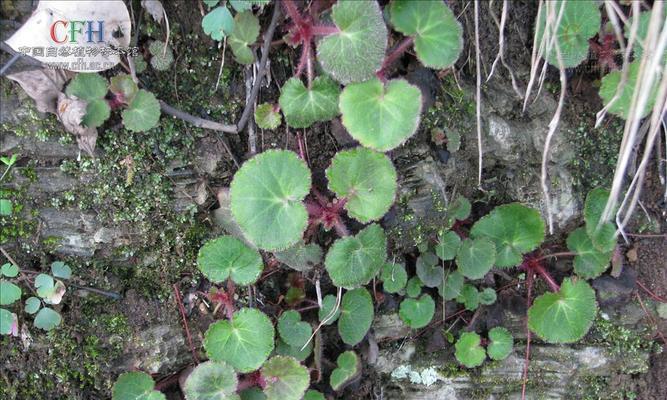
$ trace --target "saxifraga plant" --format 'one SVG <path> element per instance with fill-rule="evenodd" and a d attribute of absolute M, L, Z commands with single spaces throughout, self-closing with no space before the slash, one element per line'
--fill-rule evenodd
<path fill-rule="evenodd" d="M 462 28 L 443 1 L 391 1 L 384 10 L 393 29 L 406 37 L 387 53 L 389 29 L 384 22 L 383 11 L 376 1 L 339 1 L 330 8 L 330 23 L 320 22 L 323 2 L 314 2 L 306 13 L 291 0 L 281 2 L 290 21 L 286 42 L 301 48 L 301 56 L 293 77 L 283 84 L 278 104 L 260 104 L 254 116 L 259 126 L 270 130 L 282 124 L 281 112 L 288 127 L 303 128 L 342 115 L 343 125 L 361 146 L 336 153 L 325 172 L 327 187 L 315 187 L 303 151 L 269 150 L 254 156 L 242 165 L 231 182 L 229 206 L 235 230 L 202 246 L 198 260 L 199 270 L 216 285 L 208 295 L 225 317 L 209 326 L 203 345 L 209 360 L 197 366 L 184 383 L 186 399 L 237 399 L 244 391 L 261 392 L 268 399 L 322 398 L 320 393 L 308 389 L 311 377 L 303 363 L 313 352 L 313 338 L 319 330 L 335 323 L 342 342 L 353 347 L 364 340 L 374 317 L 374 298 L 365 286 L 379 276 L 385 291 L 403 296 L 398 314 L 403 322 L 414 330 L 430 325 L 435 313 L 434 293 L 462 304 L 464 313 L 495 302 L 497 295 L 493 288 L 478 288 L 477 282 L 495 268 L 518 268 L 526 271 L 529 294 L 536 274 L 543 278 L 552 291 L 536 298 L 528 313 L 528 328 L 546 342 L 567 343 L 583 338 L 598 311 L 594 291 L 585 280 L 598 276 L 607 268 L 616 240 L 614 225 L 599 222 L 606 191 L 594 190 L 586 201 L 586 227 L 573 231 L 567 241 L 576 275 L 558 284 L 547 271 L 546 261 L 555 254 L 543 254 L 540 247 L 545 238 L 545 225 L 538 211 L 518 203 L 501 205 L 467 229 L 472 204 L 462 196 L 447 204 L 448 216 L 438 237 L 420 247 L 415 276 L 409 276 L 404 264 L 387 260 L 388 237 L 379 222 L 393 204 L 397 191 L 397 173 L 387 152 L 403 144 L 417 131 L 421 109 L 421 92 L 402 78 L 391 78 L 391 66 L 410 47 L 423 64 L 432 68 L 448 68 L 457 60 L 462 48 Z M 275 321 L 260 309 L 235 306 L 235 288 L 255 284 L 264 270 L 263 254 L 300 272 L 323 268 L 338 291 L 317 300 L 319 325 L 310 325 L 295 308 L 284 310 Z M 206 33 L 218 41 L 227 38 L 238 62 L 251 62 L 255 55 L 248 47 L 259 34 L 252 3 L 228 2 L 237 11 L 234 18 L 226 5 L 214 0 L 205 3 L 213 8 L 202 23 Z M 488 331 L 484 340 L 476 332 L 464 332 L 456 343 L 456 358 L 467 367 L 479 366 L 487 356 L 497 361 L 510 355 L 514 341 L 508 330 L 497 326 Z M 361 373 L 361 363 L 353 350 L 341 354 L 329 379 L 332 390 L 340 390 Z M 335 233 L 339 237 L 325 250 L 317 240 L 319 229 Z M 158 396 L 144 375 L 132 376 L 141 382 L 142 396 Z M 114 386 L 114 400 L 152 397 L 122 397 L 129 377 Z M 316 60 L 326 74 L 315 77 Z M 351 219 L 363 228 L 351 230 Z M 256 2 L 255 10 L 267 2 Z"/>

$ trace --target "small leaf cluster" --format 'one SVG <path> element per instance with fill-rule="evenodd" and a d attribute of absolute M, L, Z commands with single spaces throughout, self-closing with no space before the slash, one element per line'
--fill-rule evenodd
<path fill-rule="evenodd" d="M 1 156 L 0 161 L 5 167 L 4 171 L 0 177 L 0 182 L 2 181 L 16 162 L 18 158 L 18 154 L 14 154 L 10 156 Z M 13 212 L 14 206 L 11 200 L 6 198 L 0 198 L 0 216 L 10 216 Z"/>
<path fill-rule="evenodd" d="M 49 306 L 60 304 L 66 291 L 66 286 L 63 280 L 71 279 L 71 268 L 63 262 L 58 261 L 51 263 L 51 274 L 39 273 L 34 278 L 34 296 L 28 297 L 24 303 L 24 312 L 34 316 L 33 325 L 37 328 L 47 331 L 54 329 L 61 324 L 62 320 L 60 313 Z M 0 305 L 9 306 L 21 299 L 22 293 L 21 288 L 9 280 L 18 277 L 21 272 L 17 266 L 9 262 L 0 267 Z M 0 335 L 18 335 L 18 316 L 5 308 L 0 308 Z"/>
<path fill-rule="evenodd" d="M 203 2 L 209 7 L 210 11 L 206 14 L 202 20 L 202 27 L 205 33 L 215 40 L 220 41 L 226 39 L 237 61 L 242 64 L 250 64 L 254 62 L 255 58 L 254 52 L 250 47 L 257 39 L 260 29 L 259 19 L 252 12 L 253 6 L 259 6 L 260 8 L 269 3 L 269 0 L 234 0 L 218 5 L 220 0 L 208 0 Z M 236 15 L 233 17 L 228 5 L 235 9 Z"/>
<path fill-rule="evenodd" d="M 455 345 L 455 357 L 461 364 L 468 368 L 478 367 L 483 363 L 487 356 L 493 360 L 502 360 L 508 357 L 512 351 L 513 345 L 513 338 L 510 332 L 506 328 L 500 327 L 495 327 L 488 332 L 488 343 L 485 350 L 483 346 L 481 337 L 476 332 L 462 332 Z"/>
<path fill-rule="evenodd" d="M 121 113 L 123 124 L 129 130 L 135 132 L 147 131 L 157 125 L 160 115 L 160 104 L 151 92 L 139 88 L 128 74 L 120 74 L 112 78 L 110 83 L 100 75 L 95 73 L 78 73 L 68 85 L 65 92 L 69 96 L 82 100 L 86 102 L 86 111 L 81 122 L 84 127 L 95 128 L 100 126 L 111 116 L 111 108 L 106 98 L 110 92 L 114 102 L 121 105 L 124 109 Z"/>

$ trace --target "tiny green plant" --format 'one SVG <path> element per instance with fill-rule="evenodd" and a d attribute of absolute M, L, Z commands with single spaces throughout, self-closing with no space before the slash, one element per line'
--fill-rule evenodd
<path fill-rule="evenodd" d="M 511 354 L 513 346 L 513 338 L 510 332 L 506 328 L 500 327 L 495 327 L 488 332 L 488 339 L 482 339 L 477 333 L 471 332 L 465 332 L 461 334 L 455 345 L 455 355 L 458 361 L 467 368 L 472 368 L 480 366 L 483 363 L 487 356 L 493 360 L 502 360 L 506 358 Z M 486 351 L 483 347 L 486 346 Z"/>
<path fill-rule="evenodd" d="M 19 154 L 13 154 L 9 156 L 4 156 L 0 157 L 0 161 L 5 167 L 3 172 L 0 176 L 0 183 L 3 181 L 9 172 L 15 164 L 18 158 Z M 0 198 L 0 216 L 8 216 L 12 215 L 14 206 L 11 199 L 4 198 Z"/>

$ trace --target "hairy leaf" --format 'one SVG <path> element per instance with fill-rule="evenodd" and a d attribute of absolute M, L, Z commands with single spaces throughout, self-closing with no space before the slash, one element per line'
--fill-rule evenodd
<path fill-rule="evenodd" d="M 13 303 L 21 297 L 22 292 L 20 288 L 16 285 L 8 281 L 4 280 L 0 280 L 0 305 L 8 305 Z"/>
<path fill-rule="evenodd" d="M 68 265 L 61 261 L 56 261 L 51 264 L 51 270 L 54 277 L 64 279 L 70 279 L 71 277 L 71 269 Z"/>
<path fill-rule="evenodd" d="M 6 277 L 12 278 L 17 276 L 19 272 L 19 268 L 16 266 L 10 263 L 4 263 L 0 269 L 0 275 L 4 275 Z"/>
<path fill-rule="evenodd" d="M 577 275 L 585 279 L 592 279 L 601 275 L 608 267 L 613 255 L 613 250 L 606 252 L 602 252 L 597 249 L 589 237 L 586 233 L 584 228 L 579 228 L 569 234 L 567 241 L 568 249 L 577 254 L 574 259 L 574 270 Z"/>
<path fill-rule="evenodd" d="M 211 324 L 205 335 L 204 346 L 210 359 L 214 361 L 225 361 L 240 372 L 249 372 L 257 369 L 266 361 L 274 346 L 274 328 L 269 318 L 263 313 L 257 309 L 244 308 L 234 313 L 231 321 L 221 320 Z"/>
<path fill-rule="evenodd" d="M 486 288 L 480 292 L 479 293 L 479 302 L 484 305 L 489 305 L 494 304 L 497 298 L 497 294 L 496 291 L 492 288 Z"/>
<path fill-rule="evenodd" d="M 197 262 L 199 268 L 208 279 L 215 283 L 220 283 L 226 280 L 230 277 L 236 283 L 240 285 L 249 285 L 255 282 L 261 274 L 264 266 L 261 256 L 257 250 L 251 249 L 238 239 L 232 236 L 225 235 L 207 242 L 199 251 Z"/>
<path fill-rule="evenodd" d="M 433 288 L 436 287 L 442 283 L 444 276 L 444 270 L 439 261 L 438 257 L 431 252 L 426 252 L 418 257 L 416 264 L 416 271 L 417 275 L 425 286 Z"/>
<path fill-rule="evenodd" d="M 333 118 L 339 114 L 339 109 L 338 105 L 340 89 L 338 84 L 327 76 L 320 76 L 314 79 L 310 89 L 305 86 L 301 80 L 297 77 L 290 78 L 283 86 L 279 100 L 280 106 L 285 116 L 286 121 L 289 126 L 296 128 L 306 128 L 319 121 L 327 121 Z"/>
<path fill-rule="evenodd" d="M 385 263 L 382 269 L 381 275 L 381 279 L 383 282 L 383 286 L 385 292 L 392 293 L 397 293 L 402 290 L 405 286 L 407 282 L 407 273 L 403 264 L 391 263 Z"/>
<path fill-rule="evenodd" d="M 313 341 L 308 342 L 305 348 L 303 348 L 303 344 L 299 346 L 291 346 L 286 343 L 281 339 L 279 339 L 276 344 L 275 353 L 277 355 L 287 356 L 292 357 L 296 359 L 301 362 L 305 361 L 309 357 L 312 352 L 313 348 Z"/>
<path fill-rule="evenodd" d="M 444 283 L 439 286 L 438 289 L 439 294 L 446 300 L 451 300 L 456 298 L 461 295 L 461 290 L 463 289 L 464 281 L 464 276 L 457 270 L 455 271 L 451 271 L 445 274 L 445 278 Z"/>
<path fill-rule="evenodd" d="M 379 5 L 375 0 L 369 1 L 354 1 L 346 0 L 337 2 L 332 8 L 331 17 L 340 32 L 329 35 L 320 40 L 317 46 L 317 57 L 325 71 L 344 84 L 363 81 L 372 78 L 375 72 L 380 69 L 385 56 L 387 44 L 387 30 Z"/>
<path fill-rule="evenodd" d="M 122 119 L 125 127 L 130 131 L 137 132 L 146 131 L 156 126 L 160 117 L 160 105 L 154 94 L 143 89 L 140 89 L 137 93 L 127 109 L 122 112 Z"/>
<path fill-rule="evenodd" d="M 303 366 L 294 358 L 283 356 L 275 356 L 265 363 L 261 371 L 261 375 L 267 383 L 264 388 L 264 392 L 268 400 L 300 400 L 304 394 L 309 385 L 310 378 L 308 369 Z"/>
<path fill-rule="evenodd" d="M 443 2 L 439 0 L 422 1 L 394 0 L 390 4 L 390 19 L 396 30 L 406 35 L 414 38 L 414 45 L 417 56 L 422 63 L 429 68 L 442 69 L 452 66 L 458 58 L 463 48 L 463 37 L 462 28 L 450 8 Z"/>
<path fill-rule="evenodd" d="M 589 46 L 588 40 L 597 34 L 600 29 L 601 17 L 598 3 L 592 0 L 562 1 L 558 0 L 552 2 L 554 11 L 553 20 L 555 24 L 562 9 L 562 17 L 555 33 L 557 43 L 559 47 L 564 68 L 575 67 L 588 58 Z M 546 7 L 543 7 L 540 17 L 536 24 L 538 46 L 542 39 L 547 22 Z M 545 56 L 546 60 L 555 67 L 559 66 L 556 49 L 556 42 Z"/>
<path fill-rule="evenodd" d="M 39 311 L 35 317 L 34 322 L 34 327 L 48 331 L 52 330 L 62 322 L 62 318 L 60 314 L 56 311 L 48 307 L 44 307 Z"/>
<path fill-rule="evenodd" d="M 415 298 L 419 296 L 421 294 L 421 290 L 423 285 L 423 283 L 419 278 L 418 276 L 412 276 L 408 281 L 406 285 L 406 295 L 409 297 Z"/>
<path fill-rule="evenodd" d="M 292 310 L 288 310 L 281 315 L 278 321 L 278 331 L 282 340 L 290 346 L 297 347 L 302 347 L 309 339 L 312 333 L 312 327 L 307 322 L 301 321 L 301 315 L 296 311 Z"/>
<path fill-rule="evenodd" d="M 487 237 L 495 243 L 496 256 L 495 265 L 499 267 L 510 267 L 520 264 L 522 260 L 522 255 L 535 249 L 541 244 L 545 236 L 545 225 L 538 211 L 518 203 L 497 206 L 493 211 L 476 222 L 471 229 L 471 237 Z"/>
<path fill-rule="evenodd" d="M 137 84 L 133 80 L 131 76 L 126 74 L 120 74 L 115 76 L 110 79 L 110 84 L 109 88 L 111 92 L 117 95 L 122 96 L 122 99 L 127 103 L 131 102 L 138 91 L 139 90 Z"/>
<path fill-rule="evenodd" d="M 536 298 L 528 313 L 528 325 L 531 330 L 544 340 L 550 343 L 570 343 L 578 341 L 588 332 L 597 313 L 597 306 L 594 290 L 582 279 L 575 281 L 567 277 L 562 283 L 559 293 L 546 293 Z"/>
<path fill-rule="evenodd" d="M 236 173 L 231 186 L 231 212 L 246 238 L 262 249 L 272 251 L 283 250 L 297 243 L 301 238 L 307 224 L 308 215 L 302 201 L 309 192 L 311 184 L 310 172 L 304 161 L 291 151 L 279 150 L 268 150 L 246 161 Z"/>
<path fill-rule="evenodd" d="M 190 374 L 185 382 L 184 391 L 187 400 L 227 400 L 240 399 L 236 392 L 238 381 L 236 374 L 233 368 L 224 362 L 218 361 L 207 361 L 197 366 Z"/>
<path fill-rule="evenodd" d="M 435 310 L 435 303 L 431 296 L 427 294 L 423 294 L 419 299 L 409 298 L 404 299 L 400 304 L 399 313 L 400 319 L 413 329 L 418 329 L 427 325 L 432 320 Z"/>
<path fill-rule="evenodd" d="M 401 145 L 417 131 L 421 109 L 421 93 L 419 89 L 402 79 L 394 79 L 385 84 L 375 77 L 367 81 L 346 86 L 340 97 L 340 109 L 342 113 L 342 122 L 352 137 L 365 146 L 380 151 L 389 151 Z"/>
<path fill-rule="evenodd" d="M 456 257 L 456 263 L 460 272 L 466 277 L 470 279 L 481 279 L 490 271 L 496 259 L 496 249 L 493 241 L 483 237 L 473 239 L 468 239 L 464 240 L 458 250 Z"/>
<path fill-rule="evenodd" d="M 597 188 L 590 191 L 587 195 L 584 207 L 584 216 L 586 231 L 592 242 L 599 251 L 606 252 L 612 251 L 616 246 L 616 229 L 613 223 L 605 222 L 600 225 L 600 220 L 610 194 L 608 190 L 601 188 Z"/>
<path fill-rule="evenodd" d="M 479 306 L 480 300 L 479 291 L 473 286 L 468 284 L 464 284 L 459 295 L 456 300 L 460 303 L 464 304 L 465 308 L 470 311 L 476 310 Z"/>
<path fill-rule="evenodd" d="M 232 32 L 228 39 L 228 43 L 236 59 L 239 63 L 248 65 L 254 63 L 255 55 L 249 46 L 255 42 L 259 34 L 260 27 L 258 18 L 251 11 L 245 11 L 237 14 L 234 20 L 234 27 Z"/>
<path fill-rule="evenodd" d="M 17 334 L 17 315 L 3 308 L 0 308 L 0 334 L 3 335 Z"/>
<path fill-rule="evenodd" d="M 487 348 L 487 352 L 490 358 L 494 360 L 502 360 L 508 357 L 512 350 L 513 344 L 513 338 L 510 332 L 505 327 L 495 327 L 489 331 L 488 335 L 490 342 Z"/>
<path fill-rule="evenodd" d="M 337 298 L 333 295 L 326 295 L 322 301 L 322 306 L 318 312 L 318 316 L 320 321 L 324 321 L 328 316 L 329 318 L 325 325 L 330 325 L 336 321 L 339 317 L 341 312 L 340 306 L 333 315 L 331 315 L 336 305 Z"/>
<path fill-rule="evenodd" d="M 636 85 L 638 84 L 639 75 L 640 59 L 629 64 L 627 80 L 619 97 L 608 109 L 609 112 L 618 116 L 624 119 L 628 119 L 628 113 L 630 109 Z M 613 98 L 621 82 L 621 71 L 611 71 L 602 78 L 599 93 L 605 106 L 609 104 Z M 657 99 L 657 95 L 658 85 L 656 84 L 651 89 L 644 109 L 639 116 L 643 118 L 648 115 L 652 109 Z M 651 73 L 647 72 L 644 79 Z M 655 74 L 660 74 L 657 70 Z M 655 82 L 659 82 L 658 78 Z"/>
<path fill-rule="evenodd" d="M 302 240 L 298 243 L 284 251 L 274 252 L 274 255 L 277 260 L 293 269 L 303 272 L 311 269 L 322 262 L 322 250 L 320 246 L 314 243 L 305 244 Z"/>
<path fill-rule="evenodd" d="M 226 7 L 222 6 L 214 9 L 207 14 L 202 20 L 202 27 L 205 33 L 215 40 L 222 41 L 224 37 L 232 33 L 234 26 L 234 20 L 230 12 Z"/>
<path fill-rule="evenodd" d="M 112 400 L 156 400 L 161 398 L 154 395 L 160 393 L 154 390 L 154 382 L 150 375 L 142 372 L 127 372 L 120 375 L 112 387 Z"/>
<path fill-rule="evenodd" d="M 173 52 L 170 46 L 161 41 L 153 41 L 149 46 L 149 51 L 152 56 L 150 60 L 151 66 L 155 69 L 159 71 L 165 71 L 169 69 L 174 60 Z"/>
<path fill-rule="evenodd" d="M 341 311 L 338 323 L 338 331 L 344 343 L 353 346 L 362 341 L 366 334 L 370 328 L 374 315 L 374 309 L 371 296 L 367 290 L 363 288 L 358 288 L 346 292 L 343 296 L 341 303 Z"/>
<path fill-rule="evenodd" d="M 477 333 L 471 332 L 463 332 L 461 335 L 455 345 L 455 357 L 459 362 L 468 368 L 472 368 L 480 366 L 486 358 L 486 354 L 484 350 L 481 346 L 481 338 Z"/>
<path fill-rule="evenodd" d="M 78 73 L 68 85 L 65 91 L 67 95 L 71 97 L 73 96 L 85 101 L 89 102 L 93 100 L 104 98 L 107 92 L 107 83 L 106 79 L 96 73 Z"/>
<path fill-rule="evenodd" d="M 361 373 L 361 363 L 359 358 L 354 351 L 345 351 L 338 356 L 337 361 L 337 367 L 331 373 L 329 382 L 333 390 L 338 391 L 342 389 Z"/>
<path fill-rule="evenodd" d="M 256 125 L 262 129 L 268 129 L 272 130 L 278 128 L 282 122 L 282 117 L 276 106 L 272 104 L 268 103 L 264 103 L 256 107 L 254 118 Z"/>
<path fill-rule="evenodd" d="M 310 389 L 306 393 L 303 399 L 304 400 L 326 400 L 326 399 L 322 393 L 318 391 Z"/>
<path fill-rule="evenodd" d="M 330 167 L 325 171 L 329 184 L 329 189 L 342 199 L 346 199 L 345 208 L 352 217 L 363 223 L 380 219 L 389 209 L 394 202 L 397 188 L 397 173 L 391 161 L 386 155 L 361 147 L 338 152 L 333 159 Z"/>
<path fill-rule="evenodd" d="M 25 304 L 24 311 L 29 314 L 33 314 L 37 312 L 40 308 L 42 303 L 41 302 L 38 298 L 33 296 L 27 299 L 26 298 Z"/>
<path fill-rule="evenodd" d="M 325 257 L 325 266 L 334 285 L 348 289 L 357 287 L 367 284 L 378 272 L 383 265 L 386 257 L 387 238 L 384 231 L 378 224 L 371 224 L 355 235 L 346 237 L 336 240 Z"/>
<path fill-rule="evenodd" d="M 435 248 L 435 251 L 438 257 L 443 260 L 451 260 L 455 258 L 458 251 L 461 245 L 461 240 L 458 234 L 452 231 L 448 231 L 438 235 L 438 242 Z"/>

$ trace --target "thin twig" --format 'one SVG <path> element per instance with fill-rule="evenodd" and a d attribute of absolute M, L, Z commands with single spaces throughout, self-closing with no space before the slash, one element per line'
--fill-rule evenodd
<path fill-rule="evenodd" d="M 175 299 L 177 303 L 183 322 L 189 346 L 192 353 L 193 360 L 195 364 L 199 364 L 199 360 L 196 353 L 191 337 L 187 320 L 184 307 L 183 308 L 182 299 L 177 284 L 173 284 L 173 288 L 175 296 Z"/>
<path fill-rule="evenodd" d="M 637 285 L 653 299 L 656 301 L 663 303 L 667 303 L 667 299 L 661 297 L 657 295 L 645 286 L 641 281 L 637 280 L 636 281 Z"/>
<path fill-rule="evenodd" d="M 269 49 L 272 41 L 273 35 L 277 25 L 279 17 L 281 14 L 279 5 L 275 3 L 271 22 L 264 36 L 264 42 L 261 51 L 261 57 L 258 74 L 250 95 L 250 97 L 246 102 L 246 106 L 238 123 L 236 129 L 237 133 L 243 130 L 250 117 L 254 100 L 258 95 L 262 80 L 266 72 L 266 67 L 268 59 Z"/>

